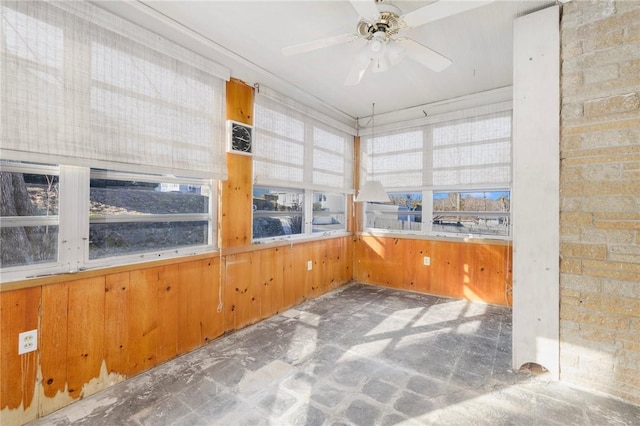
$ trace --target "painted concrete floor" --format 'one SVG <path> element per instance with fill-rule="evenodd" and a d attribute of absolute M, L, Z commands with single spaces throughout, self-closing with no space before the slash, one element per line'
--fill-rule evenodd
<path fill-rule="evenodd" d="M 60 410 L 32 424 L 37 425 L 315 425 L 413 425 L 426 424 L 461 425 L 640 425 L 640 407 L 551 381 L 542 375 L 511 371 L 511 312 L 506 308 L 355 284 L 351 284 L 257 324 L 221 338 L 199 349 Z"/>

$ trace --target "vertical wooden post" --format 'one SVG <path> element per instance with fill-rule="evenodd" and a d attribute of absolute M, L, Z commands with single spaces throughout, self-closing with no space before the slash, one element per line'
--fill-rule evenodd
<path fill-rule="evenodd" d="M 351 200 L 355 200 L 360 184 L 360 167 L 361 169 L 360 160 L 360 136 L 354 136 L 354 158 L 353 181 L 356 192 Z M 352 213 L 352 220 L 348 229 L 354 233 L 362 231 L 362 204 L 353 202 L 351 204 L 353 210 Z"/>
<path fill-rule="evenodd" d="M 228 180 L 221 182 L 220 192 L 221 208 L 219 213 L 220 217 L 220 228 L 218 233 L 219 239 L 218 243 L 221 248 L 245 246 L 251 244 L 252 236 L 252 218 L 250 213 L 252 209 L 252 156 L 227 153 Z M 252 87 L 239 80 L 231 79 L 226 85 L 226 119 L 253 125 L 253 109 L 254 93 Z"/>

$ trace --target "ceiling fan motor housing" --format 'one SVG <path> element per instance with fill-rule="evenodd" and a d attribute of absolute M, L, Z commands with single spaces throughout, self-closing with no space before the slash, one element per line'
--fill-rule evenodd
<path fill-rule="evenodd" d="M 365 20 L 359 21 L 357 27 L 357 33 L 364 38 L 371 40 L 377 32 L 383 32 L 388 37 L 397 34 L 400 29 L 399 20 L 401 13 L 400 9 L 391 4 L 379 2 L 375 4 L 380 13 L 379 19 L 375 22 L 369 22 Z"/>

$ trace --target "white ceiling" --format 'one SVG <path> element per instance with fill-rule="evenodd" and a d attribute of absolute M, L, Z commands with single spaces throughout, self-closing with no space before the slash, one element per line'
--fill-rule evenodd
<path fill-rule="evenodd" d="M 373 102 L 377 115 L 510 86 L 512 81 L 512 23 L 514 18 L 548 6 L 555 1 L 519 0 L 501 0 L 406 31 L 404 35 L 450 58 L 454 64 L 437 73 L 407 58 L 385 73 L 366 73 L 359 86 L 345 86 L 344 82 L 356 52 L 367 43 L 361 40 L 288 57 L 280 53 L 283 47 L 347 33 L 355 33 L 359 16 L 349 1 L 277 1 L 273 0 L 251 1 L 185 1 L 145 0 L 140 1 L 97 1 L 96 4 L 143 26 L 211 59 L 230 69 L 231 75 L 252 85 L 256 83 L 266 85 L 311 106 L 320 107 L 343 122 L 353 124 L 354 118 L 370 116 Z M 392 1 L 404 14 L 427 5 L 432 1 Z"/>

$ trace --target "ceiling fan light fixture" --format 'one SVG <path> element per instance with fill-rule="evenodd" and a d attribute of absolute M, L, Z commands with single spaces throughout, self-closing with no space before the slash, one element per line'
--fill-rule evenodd
<path fill-rule="evenodd" d="M 380 54 L 384 47 L 384 43 L 379 40 L 372 40 L 369 46 L 370 51 L 375 55 L 379 55 Z"/>
<path fill-rule="evenodd" d="M 401 61 L 404 56 L 405 49 L 396 43 L 393 39 L 388 37 L 384 32 L 380 31 L 375 33 L 368 47 L 368 48 L 371 53 L 371 59 L 373 62 L 372 72 L 384 72 L 396 65 Z"/>
<path fill-rule="evenodd" d="M 383 56 L 386 49 L 388 39 L 386 35 L 383 31 L 377 31 L 373 36 L 369 43 L 368 48 L 373 58 L 378 58 Z"/>
<path fill-rule="evenodd" d="M 406 52 L 404 48 L 391 39 L 387 44 L 386 51 L 386 57 L 391 66 L 397 65 L 404 57 Z"/>

